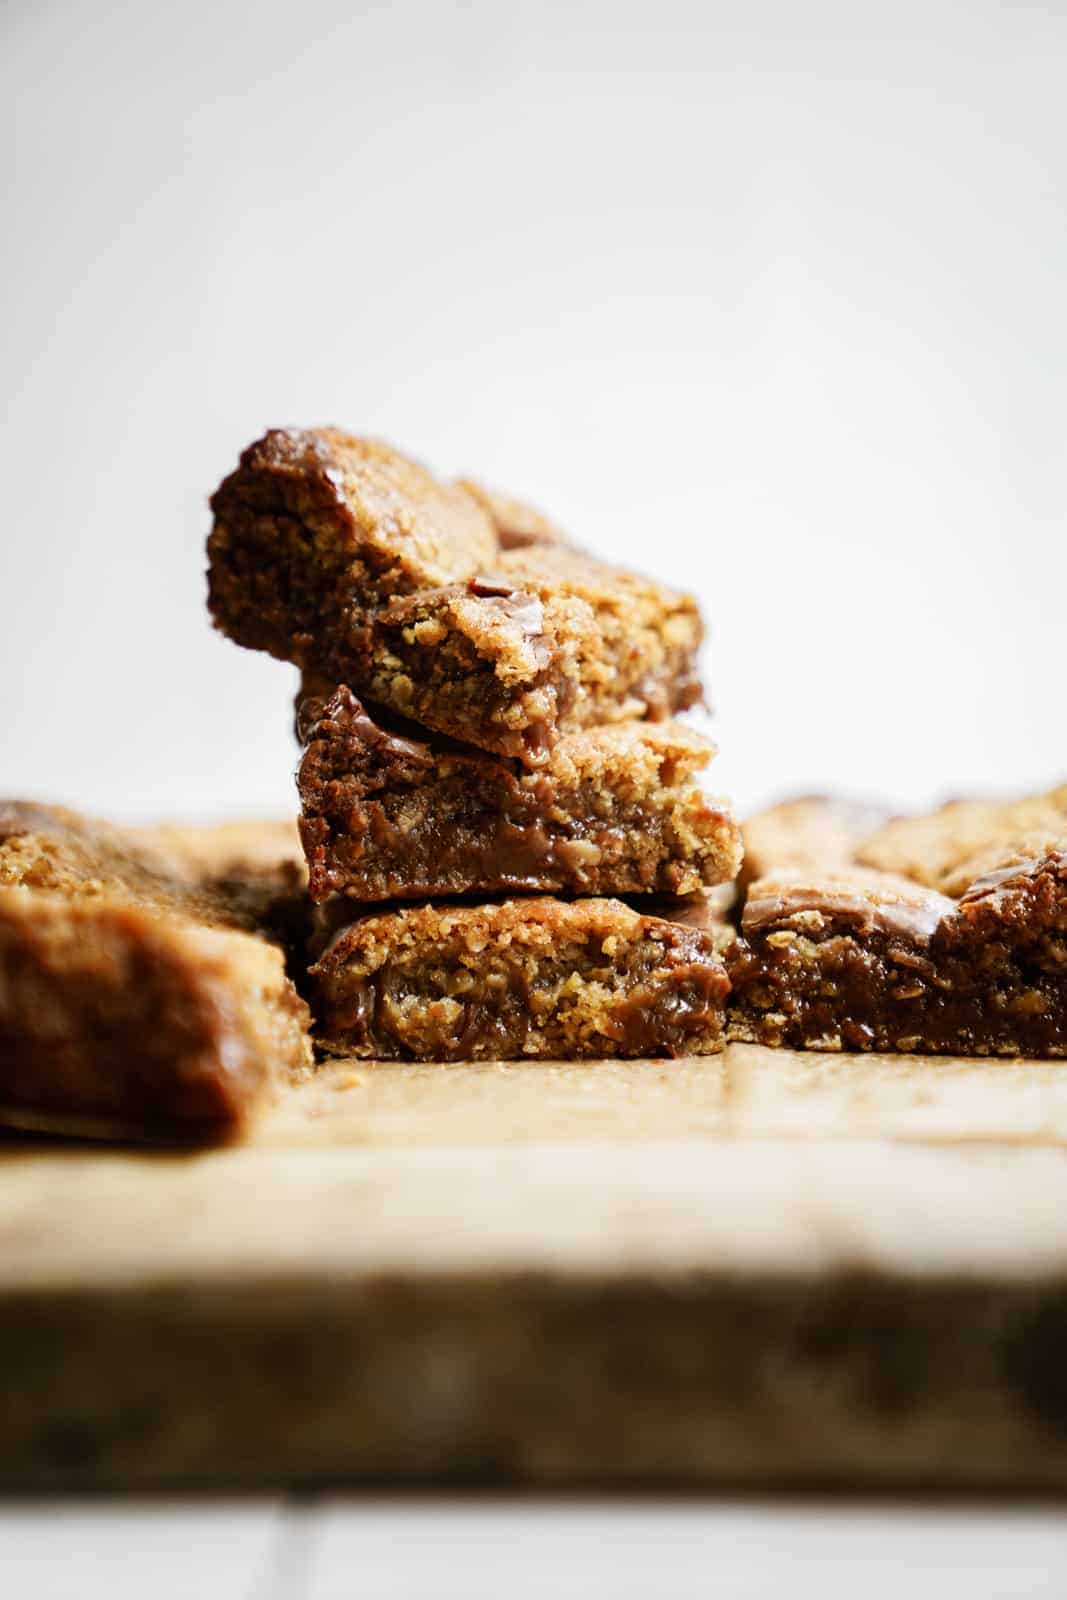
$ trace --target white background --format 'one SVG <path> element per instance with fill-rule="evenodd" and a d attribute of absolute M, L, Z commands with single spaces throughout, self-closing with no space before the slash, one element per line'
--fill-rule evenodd
<path fill-rule="evenodd" d="M 1067 1549 L 1062 1516 L 1055 1508 L 895 1504 L 848 1501 L 820 1510 L 818 1502 L 617 1496 L 610 1504 L 590 1498 L 372 1496 L 297 1501 L 141 1500 L 128 1507 L 105 1500 L 0 1509 L 0 1561 L 11 1600 L 190 1600 L 489 1600 L 810 1600 L 1061 1600 L 1067 1585 Z"/>
<path fill-rule="evenodd" d="M 446 472 L 467 471 L 536 499 L 599 551 L 695 587 L 713 625 L 709 664 L 722 754 L 716 778 L 745 808 L 783 791 L 838 787 L 908 803 L 976 788 L 1017 789 L 1067 776 L 1062 728 L 1067 260 L 1067 6 L 1022 3 L 524 3 L 48 4 L 7 0 L 2 20 L 3 218 L 0 347 L 4 378 L 0 786 L 124 815 L 261 813 L 292 808 L 291 670 L 212 636 L 203 610 L 206 495 L 265 425 L 330 421 L 389 437 Z"/>

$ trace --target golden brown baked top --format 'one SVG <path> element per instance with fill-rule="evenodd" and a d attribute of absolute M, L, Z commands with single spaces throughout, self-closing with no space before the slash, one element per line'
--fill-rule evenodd
<path fill-rule="evenodd" d="M 208 541 L 209 608 L 218 627 L 243 646 L 267 651 L 427 727 L 534 767 L 566 729 L 638 717 L 660 718 L 696 703 L 701 696 L 696 657 L 703 630 L 693 597 L 598 561 L 568 545 L 540 512 L 487 491 L 442 482 L 391 448 L 329 429 L 273 431 L 244 451 L 238 467 L 211 497 L 215 523 Z"/>
<path fill-rule="evenodd" d="M 124 829 L 123 834 L 168 857 L 177 859 L 196 878 L 223 879 L 246 873 L 287 873 L 290 869 L 303 870 L 303 861 L 296 819 L 283 820 L 235 821 L 212 824 L 187 824 L 167 823 Z"/>
<path fill-rule="evenodd" d="M 317 507 L 332 536 L 340 537 L 351 553 L 369 557 L 375 571 L 393 572 L 397 588 L 431 586 L 465 579 L 493 561 L 498 546 L 494 526 L 481 505 L 461 487 L 439 479 L 421 464 L 384 442 L 358 437 L 333 426 L 307 429 L 273 429 L 245 449 L 235 472 L 221 484 L 212 499 L 213 510 L 224 513 L 232 502 L 256 504 L 261 498 L 266 509 L 282 508 L 296 514 L 305 510 L 313 527 Z"/>
<path fill-rule="evenodd" d="M 671 642 L 699 642 L 702 632 L 697 605 L 691 594 L 624 568 L 600 560 L 579 549 L 558 544 L 536 543 L 502 552 L 496 565 L 511 581 L 545 597 L 562 592 L 585 600 L 601 620 L 612 617 L 642 625 L 669 626 L 672 617 L 677 631 Z"/>
<path fill-rule="evenodd" d="M 119 893 L 140 905 L 186 913 L 211 924 L 232 921 L 226 901 L 198 883 L 192 874 L 143 839 L 110 824 L 89 819 L 64 808 L 19 801 L 0 801 L 0 886 L 23 887 L 76 899 Z"/>
<path fill-rule="evenodd" d="M 905 875 L 949 895 L 960 897 L 974 880 L 996 870 L 1067 849 L 1067 784 L 1050 790 L 1010 801 L 962 800 L 947 803 L 931 813 L 895 819 L 856 845 L 855 858 L 859 863 Z"/>
<path fill-rule="evenodd" d="M 477 905 L 433 903 L 391 909 L 362 917 L 335 936 L 334 945 L 343 939 L 350 953 L 358 949 L 360 970 L 373 971 L 377 965 L 425 945 L 458 941 L 469 955 L 476 956 L 490 939 L 530 950 L 551 952 L 559 940 L 575 937 L 600 941 L 605 957 L 613 954 L 609 941 L 620 936 L 632 938 L 650 929 L 650 937 L 671 927 L 665 922 L 661 928 L 620 901 L 604 898 L 587 898 L 567 902 L 544 895 Z M 329 950 L 319 959 L 328 965 Z"/>
<path fill-rule="evenodd" d="M 59 895 L 68 900 L 118 899 L 154 911 L 178 914 L 207 925 L 259 931 L 264 911 L 273 897 L 298 890 L 305 876 L 295 823 L 234 823 L 213 827 L 173 826 L 124 828 L 59 807 L 30 801 L 0 800 L 0 887 L 17 887 Z"/>
<path fill-rule="evenodd" d="M 783 868 L 758 879 L 748 894 L 742 918 L 742 930 L 748 934 L 770 923 L 785 923 L 808 932 L 820 932 L 829 925 L 848 926 L 861 934 L 878 929 L 923 941 L 929 937 L 943 917 L 954 909 L 954 901 L 905 878 L 870 870 L 839 866 L 809 870 Z"/>
<path fill-rule="evenodd" d="M 1067 784 L 1012 800 L 956 800 L 929 812 L 878 821 L 885 813 L 863 803 L 825 797 L 809 797 L 783 802 L 748 819 L 743 826 L 745 846 L 744 880 L 749 883 L 782 870 L 797 870 L 817 875 L 847 869 L 857 880 L 865 869 L 911 882 L 953 899 L 960 899 L 977 880 L 1067 851 Z"/>

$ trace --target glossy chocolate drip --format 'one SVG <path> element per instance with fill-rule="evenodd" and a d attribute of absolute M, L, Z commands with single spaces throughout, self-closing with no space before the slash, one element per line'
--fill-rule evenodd
<path fill-rule="evenodd" d="M 954 911 L 954 902 L 941 895 L 873 871 L 865 876 L 838 874 L 817 875 L 780 873 L 755 882 L 750 890 L 742 918 L 742 932 L 750 935 L 802 915 L 808 919 L 808 929 L 822 930 L 842 924 L 861 937 L 877 931 L 892 934 L 922 944 L 929 940 L 944 916 Z"/>

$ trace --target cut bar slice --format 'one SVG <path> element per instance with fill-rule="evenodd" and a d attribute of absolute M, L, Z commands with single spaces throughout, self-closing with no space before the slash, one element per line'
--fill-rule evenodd
<path fill-rule="evenodd" d="M 274 429 L 244 450 L 237 468 L 218 488 L 211 500 L 215 520 L 209 542 L 209 604 L 219 626 L 239 643 L 303 665 L 344 637 L 356 617 L 403 594 L 465 580 L 494 563 L 499 546 L 491 518 L 463 488 L 438 481 L 425 468 L 384 444 L 325 428 L 313 430 Z"/>
<path fill-rule="evenodd" d="M 977 829 L 977 810 L 951 822 L 967 858 L 948 848 L 944 814 L 894 823 L 854 847 L 851 865 L 837 856 L 799 868 L 784 851 L 785 864 L 749 885 L 739 940 L 727 959 L 732 983 L 730 1037 L 767 1044 L 826 1049 L 869 1049 L 962 1055 L 1020 1055 L 1039 1058 L 1067 1056 L 1067 829 L 1018 827 L 1052 815 L 1040 797 L 1001 810 Z M 907 877 L 864 864 L 869 855 L 909 866 Z"/>
<path fill-rule="evenodd" d="M 209 603 L 217 625 L 239 643 L 268 651 L 332 682 L 341 682 L 399 714 L 483 749 L 537 764 L 562 731 L 627 718 L 665 716 L 701 698 L 695 660 L 703 629 L 692 597 L 603 564 L 544 533 L 549 525 L 526 508 L 438 481 L 390 449 L 328 430 L 272 433 L 248 449 L 212 499 L 215 523 L 209 542 Z"/>
<path fill-rule="evenodd" d="M 6 1118 L 31 1125 L 184 1138 L 212 1137 L 241 1125 L 252 1110 L 284 1077 L 298 1075 L 312 1064 L 305 1007 L 285 973 L 284 951 L 260 932 L 286 875 L 262 865 L 242 873 L 231 858 L 225 887 L 213 868 L 200 873 L 179 860 L 176 840 L 154 848 L 146 830 L 124 832 L 55 808 L 15 802 L 0 805 L 0 1105 Z M 205 854 L 219 863 L 226 855 L 206 841 L 214 830 L 206 830 Z"/>
<path fill-rule="evenodd" d="M 696 669 L 696 655 L 704 634 L 695 598 L 640 575 L 599 561 L 579 549 L 539 541 L 501 554 L 498 570 L 538 594 L 545 604 L 561 594 L 588 605 L 595 619 L 594 644 L 579 657 L 580 677 L 577 709 L 583 725 L 614 720 L 624 716 L 663 716 L 699 703 L 702 692 Z"/>
<path fill-rule="evenodd" d="M 730 1037 L 767 1044 L 824 1049 L 916 1049 L 933 970 L 929 952 L 930 940 L 942 917 L 955 909 L 951 901 L 900 878 L 871 871 L 830 868 L 806 872 L 784 869 L 751 884 L 741 920 L 741 939 L 727 959 L 733 987 Z"/>
<path fill-rule="evenodd" d="M 711 743 L 676 722 L 622 724 L 569 735 L 555 745 L 549 763 L 533 772 L 465 747 L 423 741 L 374 721 L 347 688 L 339 688 L 325 701 L 306 701 L 303 710 L 306 748 L 297 778 L 303 809 L 301 827 L 314 901 L 339 892 L 361 901 L 530 890 L 561 890 L 586 894 L 686 893 L 733 877 L 740 861 L 740 833 L 729 811 L 706 797 L 692 776 L 715 754 Z"/>
<path fill-rule="evenodd" d="M 569 902 L 537 897 L 485 905 L 426 905 L 365 916 L 336 933 L 311 971 L 320 1042 L 335 1052 L 389 1059 L 453 1060 L 547 1058 L 650 1057 L 713 1053 L 722 1047 L 723 1007 L 729 984 L 710 937 L 699 930 L 639 914 L 614 899 L 586 899 Z"/>
<path fill-rule="evenodd" d="M 483 749 L 533 765 L 543 762 L 560 731 L 595 719 L 582 689 L 582 662 L 596 657 L 599 643 L 592 609 L 581 598 L 560 592 L 544 595 L 500 571 L 462 585 L 419 591 L 369 613 L 340 640 L 319 636 L 314 661 L 320 677 L 345 682 L 378 704 L 425 727 Z"/>
<path fill-rule="evenodd" d="M 579 728 L 641 718 L 661 718 L 696 704 L 702 696 L 695 661 L 703 630 L 693 599 L 560 546 L 534 545 L 500 554 L 495 571 L 451 588 L 419 591 L 371 613 L 317 667 L 399 715 L 483 749 L 533 765 L 544 762 L 557 737 Z"/>

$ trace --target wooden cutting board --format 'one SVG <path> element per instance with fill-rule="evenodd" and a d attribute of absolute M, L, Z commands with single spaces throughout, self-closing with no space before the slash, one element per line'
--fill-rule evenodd
<path fill-rule="evenodd" d="M 1060 1490 L 1067 1486 L 1067 1065 L 796 1054 L 735 1045 L 719 1058 L 673 1062 L 419 1066 L 339 1063 L 271 1109 L 245 1144 L 197 1153 L 121 1149 L 11 1135 L 0 1148 L 0 1484 L 10 1489 L 379 1480 L 780 1484 Z"/>

